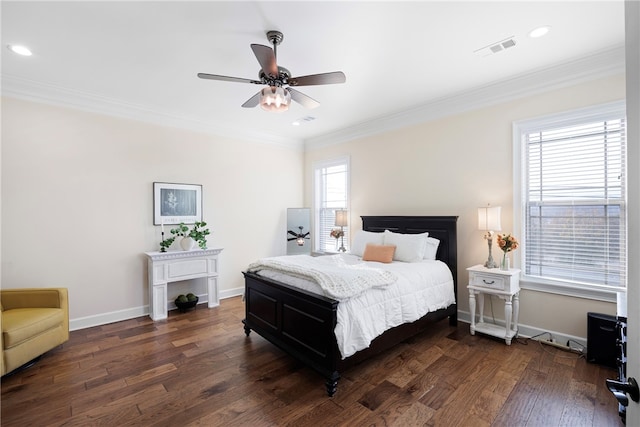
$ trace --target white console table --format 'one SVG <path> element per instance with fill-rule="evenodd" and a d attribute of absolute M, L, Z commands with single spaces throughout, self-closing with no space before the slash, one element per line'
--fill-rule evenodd
<path fill-rule="evenodd" d="M 168 295 L 167 290 L 168 284 L 172 282 L 201 278 L 205 278 L 207 282 L 207 297 L 208 307 L 214 307 L 219 305 L 218 278 L 218 256 L 222 248 L 203 250 L 199 249 L 190 251 L 146 252 L 148 259 L 148 275 L 149 297 L 150 316 L 153 321 L 167 318 Z"/>

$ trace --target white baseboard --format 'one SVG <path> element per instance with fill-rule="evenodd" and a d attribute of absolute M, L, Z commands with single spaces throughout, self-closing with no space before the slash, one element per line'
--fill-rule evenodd
<path fill-rule="evenodd" d="M 578 337 L 556 331 L 544 329 L 541 329 L 537 327 L 519 323 L 518 328 L 518 337 L 525 338 L 531 338 L 546 333 L 550 333 L 556 342 L 564 346 L 570 341 L 573 343 L 570 347 L 575 348 L 582 345 L 586 353 L 587 339 L 583 337 Z M 462 311 L 458 311 L 458 320 L 470 324 L 471 317 L 469 312 Z M 495 324 L 502 326 L 506 325 L 502 319 L 496 319 Z M 494 320 L 485 315 L 485 322 L 491 322 Z"/>
<path fill-rule="evenodd" d="M 236 288 L 220 291 L 219 294 L 220 299 L 224 299 L 238 296 L 242 296 L 244 293 L 244 287 L 238 287 L 240 288 Z"/>
<path fill-rule="evenodd" d="M 149 315 L 149 305 L 131 308 L 127 309 L 74 319 L 70 319 L 70 331 L 73 331 L 98 326 Z M 244 291 L 244 287 L 220 291 L 219 294 L 220 299 L 224 299 L 243 295 Z M 206 295 L 200 296 L 200 301 L 207 302 Z M 175 308 L 175 304 L 171 303 L 169 309 Z"/>
<path fill-rule="evenodd" d="M 70 319 L 70 331 L 78 330 L 107 324 L 149 315 L 149 305 L 144 305 L 146 306 L 138 307 L 74 319 Z M 555 331 L 542 329 L 532 326 L 523 324 L 519 324 L 518 337 L 529 338 L 545 333 L 550 333 L 557 342 L 565 346 L 568 341 L 580 344 L 586 349 L 587 342 L 586 338 L 569 335 Z M 221 290 L 219 294 L 220 299 L 242 296 L 244 292 L 244 287 Z M 470 312 L 458 311 L 458 319 L 462 322 L 470 324 Z M 496 319 L 496 324 L 504 327 L 504 321 L 500 319 Z M 206 303 L 206 295 L 202 295 L 200 300 Z M 176 307 L 171 304 L 170 309 Z"/>

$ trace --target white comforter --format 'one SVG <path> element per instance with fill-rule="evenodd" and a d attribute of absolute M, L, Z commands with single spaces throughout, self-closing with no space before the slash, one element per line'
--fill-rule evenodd
<path fill-rule="evenodd" d="M 373 267 L 364 262 L 354 263 L 339 256 L 313 257 L 306 255 L 291 255 L 293 256 L 264 258 L 252 264 L 247 268 L 247 272 L 258 272 L 262 270 L 273 270 L 317 283 L 321 288 L 325 296 L 342 301 L 355 297 L 370 289 L 378 287 L 383 288 L 395 282 L 397 278 L 394 274 L 386 270 Z"/>
<path fill-rule="evenodd" d="M 340 351 L 343 358 L 349 357 L 358 351 L 368 347 L 372 340 L 390 328 L 417 320 L 429 312 L 444 308 L 455 302 L 452 276 L 448 267 L 443 262 L 427 260 L 415 263 L 394 262 L 389 265 L 375 262 L 363 262 L 359 257 L 348 254 L 338 254 L 331 257 L 339 257 L 347 264 L 365 264 L 374 268 L 384 269 L 397 277 L 397 282 L 383 288 L 373 288 L 357 296 L 341 301 L 338 305 L 335 333 Z M 300 277 L 289 276 L 279 271 L 263 269 L 257 273 L 259 274 L 324 296 L 322 288 L 316 283 Z M 277 257 L 283 259 L 288 257 Z"/>

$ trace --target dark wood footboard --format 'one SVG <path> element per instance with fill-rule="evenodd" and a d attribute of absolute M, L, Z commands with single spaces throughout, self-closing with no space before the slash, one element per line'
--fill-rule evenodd
<path fill-rule="evenodd" d="M 328 396 L 334 396 L 341 371 L 389 348 L 425 330 L 433 323 L 448 317 L 451 325 L 457 324 L 457 304 L 428 314 L 415 322 L 398 326 L 387 331 L 372 341 L 369 347 L 343 360 L 338 348 L 334 331 L 336 325 L 338 301 L 293 287 L 289 285 L 251 273 L 244 272 L 246 317 L 243 322 L 246 335 L 252 330 L 300 361 L 318 372 L 325 378 Z M 456 226 L 457 217 L 385 217 L 363 217 L 363 230 L 381 232 L 387 229 L 397 232 L 410 233 L 421 233 L 429 230 L 430 235 L 440 240 L 440 244 L 436 258 L 446 263 L 451 269 L 454 280 L 454 291 L 457 297 L 456 283 L 457 271 Z"/>
<path fill-rule="evenodd" d="M 245 332 L 248 336 L 251 329 L 286 352 L 317 371 L 332 383 L 333 393 L 339 377 L 336 362 L 341 359 L 334 332 L 338 301 L 298 289 L 276 281 L 245 272 L 245 296 L 246 316 L 244 322 Z"/>

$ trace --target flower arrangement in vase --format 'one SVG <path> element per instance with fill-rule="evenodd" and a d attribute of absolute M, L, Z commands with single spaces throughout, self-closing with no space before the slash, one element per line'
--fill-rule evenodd
<path fill-rule="evenodd" d="M 336 250 L 339 250 L 338 247 L 339 243 L 339 239 L 344 237 L 344 230 L 341 228 L 335 228 L 331 230 L 330 235 L 332 237 L 336 239 Z M 341 250 L 344 248 L 342 247 L 340 249 Z"/>
<path fill-rule="evenodd" d="M 500 269 L 503 270 L 508 271 L 510 267 L 509 263 L 509 259 L 506 254 L 518 248 L 519 244 L 518 240 L 510 234 L 497 234 L 497 243 L 499 247 L 503 252 L 503 257 L 500 265 Z"/>

